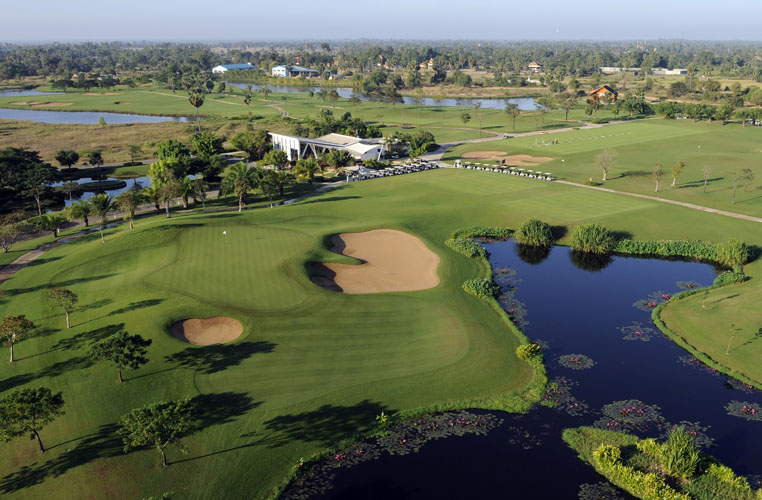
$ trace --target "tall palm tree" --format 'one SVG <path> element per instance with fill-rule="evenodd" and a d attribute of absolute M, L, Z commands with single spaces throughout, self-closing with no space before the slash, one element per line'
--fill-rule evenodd
<path fill-rule="evenodd" d="M 195 197 L 196 193 L 196 186 L 193 179 L 187 176 L 177 182 L 178 193 L 181 197 L 183 201 L 183 207 L 187 209 L 188 207 L 188 202 L 190 197 Z"/>
<path fill-rule="evenodd" d="M 260 174 L 257 168 L 249 168 L 245 162 L 239 162 L 231 167 L 230 171 L 224 178 L 221 184 L 221 195 L 234 194 L 238 199 L 238 211 L 241 212 L 244 205 L 244 200 L 247 193 L 254 190 L 259 184 Z"/>
<path fill-rule="evenodd" d="M 125 212 L 125 217 L 129 222 L 129 228 L 134 229 L 134 217 L 137 209 L 144 199 L 143 192 L 139 189 L 130 189 L 115 197 L 114 201 L 117 206 Z"/>
<path fill-rule="evenodd" d="M 290 172 L 283 170 L 276 170 L 273 179 L 274 183 L 277 185 L 280 198 L 284 197 L 284 192 L 285 186 L 294 182 L 295 180 L 294 175 Z"/>
<path fill-rule="evenodd" d="M 81 200 L 75 203 L 74 203 L 68 208 L 69 218 L 74 220 L 81 219 L 86 227 L 90 226 L 88 218 L 91 213 L 91 209 L 90 204 L 88 200 Z"/>
<path fill-rule="evenodd" d="M 91 207 L 93 215 L 99 218 L 99 230 L 102 242 L 105 243 L 103 233 L 109 212 L 113 210 L 113 202 L 111 197 L 105 193 L 99 193 L 91 198 Z"/>
<path fill-rule="evenodd" d="M 199 109 L 203 104 L 205 100 L 203 92 L 200 90 L 195 90 L 190 93 L 189 98 L 189 102 L 196 110 L 196 116 L 198 128 L 198 131 L 201 132 Z"/>
<path fill-rule="evenodd" d="M 247 107 L 247 112 L 249 121 L 251 118 L 250 109 L 250 105 L 252 97 L 251 93 L 247 93 L 245 97 L 244 98 L 244 102 Z"/>
<path fill-rule="evenodd" d="M 322 172 L 322 168 L 318 162 L 315 158 L 308 158 L 304 159 L 298 160 L 294 168 L 294 174 L 307 178 L 308 184 L 312 184 L 313 181 L 316 174 Z"/>
<path fill-rule="evenodd" d="M 150 186 L 142 189 L 143 194 L 146 200 L 154 203 L 157 212 L 160 211 L 160 207 L 161 195 L 159 188 L 155 186 Z"/>

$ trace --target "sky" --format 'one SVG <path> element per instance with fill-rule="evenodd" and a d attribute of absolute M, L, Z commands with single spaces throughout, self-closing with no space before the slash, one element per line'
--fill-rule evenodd
<path fill-rule="evenodd" d="M 656 0 L 587 2 L 576 0 L 382 0 L 375 2 L 364 0 L 226 0 L 217 2 L 190 0 L 36 0 L 32 1 L 4 0 L 0 6 L 0 42 L 52 42 L 117 40 L 134 41 L 252 41 L 376 39 L 475 40 L 624 40 L 682 39 L 701 40 L 762 40 L 762 0 Z"/>

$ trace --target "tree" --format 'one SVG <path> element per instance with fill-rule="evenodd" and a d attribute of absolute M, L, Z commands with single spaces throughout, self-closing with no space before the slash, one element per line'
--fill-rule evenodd
<path fill-rule="evenodd" d="M 281 170 L 279 171 L 274 171 L 275 174 L 273 178 L 273 182 L 275 183 L 278 188 L 278 193 L 281 198 L 284 197 L 285 186 L 294 182 L 295 180 L 294 175 L 290 172 Z"/>
<path fill-rule="evenodd" d="M 185 453 L 185 448 L 180 444 L 180 439 L 192 432 L 195 427 L 193 416 L 195 412 L 195 407 L 187 397 L 185 400 L 153 403 L 133 410 L 129 413 L 121 417 L 118 433 L 123 439 L 125 452 L 137 447 L 154 446 L 161 453 L 163 466 L 167 467 L 166 450 L 169 445 L 177 445 Z"/>
<path fill-rule="evenodd" d="M 193 180 L 194 185 L 195 189 L 195 194 L 202 203 L 202 209 L 205 213 L 205 202 L 207 198 L 207 191 L 210 187 L 203 177 L 200 177 Z"/>
<path fill-rule="evenodd" d="M 233 194 L 238 198 L 239 214 L 244 206 L 245 195 L 249 192 L 254 190 L 259 184 L 260 177 L 257 169 L 250 168 L 243 162 L 238 162 L 232 166 L 230 170 L 221 183 L 221 189 L 220 191 L 222 195 Z"/>
<path fill-rule="evenodd" d="M 85 227 L 89 227 L 89 217 L 91 213 L 91 209 L 90 204 L 88 200 L 81 200 L 71 205 L 67 209 L 69 218 L 73 220 L 80 220 L 84 223 Z"/>
<path fill-rule="evenodd" d="M 704 166 L 702 170 L 703 176 L 703 192 L 706 193 L 708 179 L 711 173 L 711 167 L 709 166 Z"/>
<path fill-rule="evenodd" d="M 127 369 L 136 370 L 149 361 L 145 356 L 147 352 L 147 347 L 151 345 L 152 339 L 145 339 L 139 335 L 130 335 L 125 331 L 121 331 L 94 345 L 91 350 L 90 356 L 96 360 L 105 360 L 113 362 L 118 367 L 119 383 L 123 382 L 122 370 Z"/>
<path fill-rule="evenodd" d="M 233 136 L 230 140 L 231 145 L 237 149 L 246 152 L 250 161 L 254 161 L 263 157 L 265 153 L 272 148 L 269 134 L 263 130 L 259 130 L 253 133 L 251 132 L 240 132 Z"/>
<path fill-rule="evenodd" d="M 333 110 L 335 110 L 336 103 L 339 98 L 339 95 L 336 89 L 333 89 L 327 93 L 326 97 L 328 101 L 332 103 Z"/>
<path fill-rule="evenodd" d="M 566 93 L 561 95 L 558 102 L 560 107 L 565 111 L 565 121 L 569 122 L 568 121 L 568 114 L 571 109 L 573 109 L 577 102 L 577 96 L 573 93 Z"/>
<path fill-rule="evenodd" d="M 153 203 L 157 212 L 160 211 L 161 192 L 160 188 L 154 186 L 150 186 L 142 189 L 142 193 L 145 199 Z"/>
<path fill-rule="evenodd" d="M 54 288 L 48 291 L 48 296 L 52 308 L 58 307 L 64 310 L 65 314 L 67 330 L 70 327 L 70 314 L 78 302 L 78 298 L 76 294 L 68 289 L 64 288 Z"/>
<path fill-rule="evenodd" d="M 463 112 L 460 116 L 461 121 L 463 122 L 464 126 L 471 120 L 471 116 L 469 113 L 465 112 Z"/>
<path fill-rule="evenodd" d="M 269 165 L 275 166 L 278 169 L 282 169 L 288 162 L 288 157 L 286 152 L 282 150 L 270 150 L 264 155 L 260 164 Z"/>
<path fill-rule="evenodd" d="M 741 178 L 744 182 L 744 192 L 747 192 L 747 188 L 749 183 L 751 183 L 754 179 L 755 178 L 754 173 L 750 168 L 745 168 L 741 170 Z"/>
<path fill-rule="evenodd" d="M 604 182 L 607 181 L 608 173 L 614 166 L 618 155 L 615 149 L 607 148 L 600 152 L 596 157 L 596 164 L 599 169 L 601 169 L 603 175 L 602 179 Z"/>
<path fill-rule="evenodd" d="M 325 155 L 325 159 L 327 163 L 337 171 L 340 169 L 345 168 L 354 159 L 350 153 L 346 150 L 332 149 Z"/>
<path fill-rule="evenodd" d="M 268 101 L 268 97 L 271 92 L 271 91 L 267 85 L 265 84 L 264 86 L 263 84 L 260 90 L 263 96 L 264 101 Z"/>
<path fill-rule="evenodd" d="M 741 174 L 737 172 L 730 172 L 733 190 L 732 188 L 732 203 L 735 204 L 736 200 L 737 185 L 739 181 L 741 178 Z"/>
<path fill-rule="evenodd" d="M 124 219 L 128 221 L 130 230 L 134 228 L 134 219 L 137 209 L 144 200 L 144 196 L 142 190 L 133 188 L 130 189 L 118 195 L 114 199 L 114 204 L 126 213 L 125 214 Z"/>
<path fill-rule="evenodd" d="M 56 190 L 65 193 L 69 199 L 70 204 L 74 203 L 73 202 L 73 192 L 78 191 L 79 184 L 75 182 L 71 181 L 66 181 L 61 184 Z"/>
<path fill-rule="evenodd" d="M 188 207 L 190 197 L 195 197 L 196 193 L 196 186 L 193 179 L 187 176 L 177 181 L 177 194 L 182 198 L 183 202 L 183 208 L 187 209 Z"/>
<path fill-rule="evenodd" d="M 134 144 L 129 146 L 128 151 L 131 161 L 131 163 L 136 163 L 138 159 L 139 158 L 143 155 L 143 151 L 140 145 L 134 145 Z"/>
<path fill-rule="evenodd" d="M 91 198 L 91 208 L 93 215 L 99 218 L 99 231 L 102 243 L 106 243 L 103 234 L 103 230 L 106 224 L 109 212 L 113 210 L 113 202 L 111 197 L 105 193 L 99 193 Z"/>
<path fill-rule="evenodd" d="M 96 168 L 100 168 L 104 163 L 101 151 L 97 150 L 92 151 L 88 152 L 88 162 L 91 166 L 95 166 Z"/>
<path fill-rule="evenodd" d="M 673 164 L 671 176 L 672 178 L 672 187 L 676 187 L 676 180 L 686 166 L 686 162 L 684 161 L 678 161 L 674 166 Z"/>
<path fill-rule="evenodd" d="M 195 108 L 196 112 L 196 117 L 198 129 L 198 132 L 201 132 L 199 109 L 203 105 L 205 100 L 203 92 L 199 90 L 195 90 L 189 94 L 189 103 Z"/>
<path fill-rule="evenodd" d="M 198 157 L 206 161 L 208 161 L 222 151 L 223 138 L 218 137 L 210 132 L 199 132 L 191 136 L 191 144 Z"/>
<path fill-rule="evenodd" d="M 63 408 L 64 402 L 61 393 L 53 394 L 49 388 L 42 387 L 38 388 L 27 388 L 15 391 L 0 400 L 0 434 L 6 441 L 28 433 L 31 440 L 36 438 L 41 453 L 45 453 L 45 449 L 39 433 L 44 426 L 52 422 L 55 418 L 64 414 Z"/>
<path fill-rule="evenodd" d="M 168 161 L 166 160 L 182 163 L 188 163 L 190 152 L 187 146 L 181 142 L 175 139 L 168 139 L 158 144 L 156 154 L 158 159 Z M 182 175 L 186 174 L 182 171 Z"/>
<path fill-rule="evenodd" d="M 252 97 L 251 93 L 249 91 L 244 97 L 244 103 L 247 107 L 247 115 L 249 120 L 251 120 L 250 105 Z"/>
<path fill-rule="evenodd" d="M 273 199 L 279 194 L 279 188 L 277 176 L 279 172 L 274 170 L 263 170 L 261 174 L 259 186 L 263 194 L 268 200 L 271 209 L 273 206 Z"/>
<path fill-rule="evenodd" d="M 6 316 L 0 324 L 0 340 L 10 348 L 10 362 L 14 363 L 14 345 L 27 337 L 32 330 L 37 326 L 24 316 L 26 315 Z"/>
<path fill-rule="evenodd" d="M 654 191 L 658 193 L 660 180 L 664 175 L 663 169 L 663 165 L 659 163 L 655 167 L 653 173 L 653 177 L 655 181 L 656 186 Z"/>
<path fill-rule="evenodd" d="M 315 158 L 307 158 L 305 159 L 298 160 L 294 168 L 294 173 L 299 176 L 307 178 L 308 183 L 312 185 L 315 175 L 322 172 L 322 168 Z"/>
<path fill-rule="evenodd" d="M 56 161 L 63 167 L 70 168 L 74 165 L 79 161 L 80 155 L 76 151 L 70 150 L 61 150 L 55 153 L 55 157 Z"/>
<path fill-rule="evenodd" d="M 518 105 L 514 103 L 511 103 L 506 100 L 505 105 L 506 105 L 505 109 L 505 113 L 507 114 L 511 121 L 512 125 L 512 130 L 515 131 L 515 124 L 516 120 L 520 115 L 520 111 Z"/>
<path fill-rule="evenodd" d="M 68 219 L 64 213 L 47 213 L 30 219 L 30 223 L 37 229 L 41 231 L 50 231 L 56 239 L 59 235 L 59 231 L 66 223 Z"/>
<path fill-rule="evenodd" d="M 51 183 L 60 180 L 61 176 L 60 172 L 49 164 L 39 161 L 34 162 L 28 162 L 23 173 L 22 188 L 25 194 L 30 195 L 34 198 L 37 206 L 38 215 L 42 215 L 41 204 L 43 196 L 48 192 Z"/>
<path fill-rule="evenodd" d="M 715 117 L 719 120 L 721 120 L 723 125 L 726 125 L 727 123 L 732 117 L 735 111 L 735 106 L 729 103 L 726 103 L 718 108 L 716 112 Z"/>
<path fill-rule="evenodd" d="M 8 253 L 17 239 L 25 228 L 24 220 L 25 214 L 21 211 L 18 211 L 9 213 L 0 218 L 0 246 L 3 250 L 3 253 Z"/>

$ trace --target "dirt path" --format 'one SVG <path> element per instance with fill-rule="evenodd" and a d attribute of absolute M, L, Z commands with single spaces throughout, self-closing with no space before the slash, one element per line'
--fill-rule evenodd
<path fill-rule="evenodd" d="M 696 210 L 754 222 L 762 223 L 762 218 L 712 208 L 673 200 L 666 199 L 654 196 L 614 190 L 607 188 L 586 185 L 568 181 L 558 180 L 557 183 L 594 190 L 650 200 L 665 203 L 676 205 Z"/>

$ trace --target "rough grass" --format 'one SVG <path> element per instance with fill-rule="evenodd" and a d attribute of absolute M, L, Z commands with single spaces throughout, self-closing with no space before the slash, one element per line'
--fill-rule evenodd
<path fill-rule="evenodd" d="M 497 408 L 532 381 L 532 371 L 514 355 L 519 342 L 491 305 L 461 291 L 464 280 L 488 276 L 483 264 L 452 252 L 443 243 L 456 229 L 475 225 L 516 227 L 528 217 L 539 217 L 554 226 L 596 221 L 614 230 L 630 232 L 635 239 L 698 239 L 721 242 L 731 234 L 756 245 L 762 243 L 757 224 L 648 201 L 550 183 L 536 183 L 520 178 L 454 170 L 439 170 L 347 185 L 296 205 L 249 211 L 140 220 L 132 233 L 124 227 L 106 230 L 106 244 L 100 244 L 97 234 L 51 251 L 36 265 L 28 267 L 4 285 L 3 310 L 26 315 L 40 324 L 41 334 L 17 345 L 18 363 L 0 365 L 0 390 L 43 385 L 64 393 L 67 413 L 44 430 L 43 437 L 53 449 L 39 457 L 31 440 L 15 439 L 0 457 L 0 492 L 9 498 L 83 497 L 141 498 L 171 490 L 180 498 L 266 498 L 280 483 L 297 460 L 373 426 L 375 415 L 429 406 L 443 408 L 467 404 Z M 341 259 L 322 245 L 327 235 L 375 228 L 396 228 L 418 236 L 441 257 L 438 288 L 418 292 L 345 296 L 319 288 L 309 280 L 307 262 Z M 200 398 L 205 409 L 204 430 L 186 441 L 191 451 L 185 458 L 172 449 L 169 468 L 160 471 L 158 453 L 152 449 L 123 454 L 111 427 L 122 413 L 151 401 L 188 396 Z M 120 327 L 153 339 L 149 364 L 118 385 L 115 368 L 104 364 L 90 365 L 86 356 L 89 344 Z M 210 348 L 190 347 L 172 338 L 167 327 L 181 318 L 230 315 L 244 323 L 245 333 L 235 344 Z M 43 296 L 49 285 L 67 286 L 80 295 L 83 308 L 72 314 L 73 329 L 65 330 L 63 316 L 47 309 Z M 734 287 L 750 311 L 758 304 L 760 266 L 750 265 L 751 281 Z M 762 346 L 751 344 L 750 350 L 762 353 Z"/>

